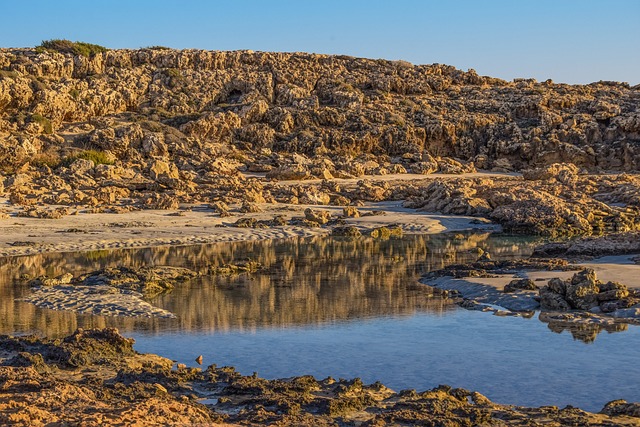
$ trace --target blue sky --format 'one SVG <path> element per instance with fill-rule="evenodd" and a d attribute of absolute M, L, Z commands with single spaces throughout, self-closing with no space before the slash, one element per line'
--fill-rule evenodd
<path fill-rule="evenodd" d="M 463 69 L 474 68 L 479 74 L 511 79 L 515 77 L 534 77 L 541 81 L 550 78 L 557 82 L 584 83 L 600 80 L 616 80 L 640 84 L 640 0 L 365 0 L 272 0 L 230 0 L 226 1 L 184 0 L 179 1 L 157 0 L 56 0 L 0 0 L 3 22 L 0 28 L 0 47 L 35 46 L 45 39 L 60 38 L 91 42 L 114 48 L 135 48 L 153 45 L 220 50 L 250 49 L 258 51 L 300 51 L 407 60 L 415 64 L 445 63 Z"/>

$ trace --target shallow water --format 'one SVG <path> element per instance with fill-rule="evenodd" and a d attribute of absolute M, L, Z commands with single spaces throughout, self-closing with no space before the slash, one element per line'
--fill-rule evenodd
<path fill-rule="evenodd" d="M 459 309 L 442 314 L 419 312 L 406 316 L 398 315 L 286 328 L 259 328 L 253 331 L 235 331 L 186 335 L 174 332 L 153 336 L 135 333 L 138 351 L 159 353 L 194 367 L 196 355 L 203 354 L 204 364 L 232 365 L 245 375 L 255 371 L 264 378 L 279 378 L 308 373 L 322 379 L 328 376 L 347 378 L 361 377 L 367 384 L 378 380 L 396 391 L 407 388 L 414 388 L 420 391 L 443 384 L 479 391 L 496 402 L 523 405 L 572 405 L 598 412 L 605 403 L 616 398 L 639 401 L 640 357 L 637 352 L 640 345 L 640 327 L 631 327 L 626 333 L 600 334 L 594 343 L 588 344 L 573 339 L 569 333 L 555 334 L 537 319 L 501 318 L 484 313 Z"/>
<path fill-rule="evenodd" d="M 0 259 L 0 333 L 38 333 L 50 336 L 66 335 L 78 327 L 116 326 L 126 335 L 136 337 L 138 351 L 156 353 L 195 367 L 194 357 L 203 354 L 204 364 L 233 365 L 242 373 L 258 372 L 262 377 L 273 378 L 307 374 L 348 378 L 359 376 L 366 382 L 380 381 L 396 390 L 407 388 L 427 389 L 444 383 L 479 391 L 495 401 L 522 405 L 567 404 L 598 411 L 607 401 L 617 398 L 640 401 L 640 358 L 635 349 L 640 348 L 640 328 L 631 326 L 620 333 L 608 333 L 594 327 L 556 333 L 536 318 L 504 318 L 463 310 L 430 294 L 428 288 L 416 282 L 422 273 L 477 258 L 473 248 L 480 247 L 490 252 L 495 259 L 525 256 L 532 250 L 532 239 L 475 234 L 459 235 L 410 236 L 399 240 L 377 241 L 372 239 L 338 240 L 324 237 L 192 246 L 42 255 Z M 172 293 L 156 298 L 151 302 L 176 314 L 177 319 L 139 319 L 92 316 L 42 309 L 15 300 L 31 291 L 24 283 L 17 280 L 21 274 L 77 274 L 109 266 L 175 265 L 199 269 L 248 259 L 257 260 L 265 269 L 253 275 L 205 278 L 177 287 Z"/>

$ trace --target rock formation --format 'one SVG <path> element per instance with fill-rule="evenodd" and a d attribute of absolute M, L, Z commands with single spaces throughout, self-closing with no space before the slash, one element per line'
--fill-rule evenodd
<path fill-rule="evenodd" d="M 357 205 L 360 201 L 408 200 L 410 205 L 444 213 L 486 216 L 514 231 L 554 234 L 584 234 L 637 229 L 640 200 L 637 177 L 626 175 L 586 178 L 581 173 L 640 171 L 640 89 L 624 83 L 600 82 L 587 85 L 570 85 L 524 79 L 509 82 L 439 64 L 415 66 L 405 62 L 300 53 L 228 52 L 150 48 L 137 50 L 95 50 L 87 54 L 62 53 L 43 46 L 36 49 L 0 49 L 0 195 L 6 194 L 14 205 L 26 206 L 25 215 L 50 218 L 71 212 L 29 208 L 34 205 L 77 206 L 92 212 L 119 212 L 131 208 L 175 209 L 182 203 L 245 203 L 248 210 L 261 203 Z M 473 173 L 476 168 L 501 172 L 524 171 L 524 180 L 516 178 L 493 185 L 492 180 L 439 181 L 406 188 L 370 178 L 390 174 Z M 333 178 L 362 178 L 355 188 L 339 188 Z M 279 184 L 298 179 L 299 185 Z"/>
<path fill-rule="evenodd" d="M 299 53 L 232 52 L 156 49 L 108 50 L 89 57 L 40 49 L 0 49 L 0 129 L 5 135 L 5 147 L 16 148 L 2 155 L 18 162 L 75 138 L 122 158 L 148 162 L 149 157 L 184 158 L 185 150 L 203 152 L 195 166 L 201 166 L 211 154 L 211 143 L 225 143 L 259 155 L 262 149 L 316 155 L 324 153 L 361 153 L 379 156 L 407 156 L 431 166 L 417 169 L 457 171 L 457 164 L 433 159 L 438 156 L 472 161 L 482 168 L 510 170 L 568 161 L 585 168 L 636 171 L 640 168 L 640 112 L 638 108 L 638 88 L 624 83 L 604 82 L 574 86 L 521 78 L 510 82 L 439 64 L 415 66 L 406 62 Z M 301 175 L 293 169 L 282 170 L 287 174 Z"/>
<path fill-rule="evenodd" d="M 623 284 L 610 281 L 605 283 L 598 280 L 593 269 L 585 269 L 573 275 L 571 279 L 564 281 L 558 278 L 550 279 L 548 284 L 540 289 L 540 304 L 542 309 L 555 311 L 578 310 L 588 310 L 594 312 L 609 313 L 616 317 L 623 317 L 636 318 L 640 316 L 640 298 L 635 291 L 631 291 Z"/>

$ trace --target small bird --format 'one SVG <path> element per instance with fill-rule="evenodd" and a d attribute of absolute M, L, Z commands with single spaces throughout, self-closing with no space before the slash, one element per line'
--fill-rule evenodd
<path fill-rule="evenodd" d="M 200 355 L 194 360 L 200 365 L 202 365 L 203 357 L 204 356 Z"/>

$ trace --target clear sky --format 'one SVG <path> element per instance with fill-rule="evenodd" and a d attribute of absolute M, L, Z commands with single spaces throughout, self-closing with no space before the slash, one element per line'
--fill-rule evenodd
<path fill-rule="evenodd" d="M 179 48 L 197 48 L 217 50 L 296 51 L 352 55 L 372 58 L 403 59 L 416 64 L 445 63 L 466 70 L 473 67 L 480 74 L 509 79 L 516 77 L 534 77 L 541 81 L 550 78 L 557 82 L 584 83 L 601 80 L 627 81 L 632 84 L 640 84 L 640 0 L 296 0 L 153 0 L 0 0 L 0 11 L 3 18 L 0 27 L 0 47 L 36 46 L 44 39 L 60 38 L 96 43 L 112 48 L 134 48 L 157 45 Z"/>

